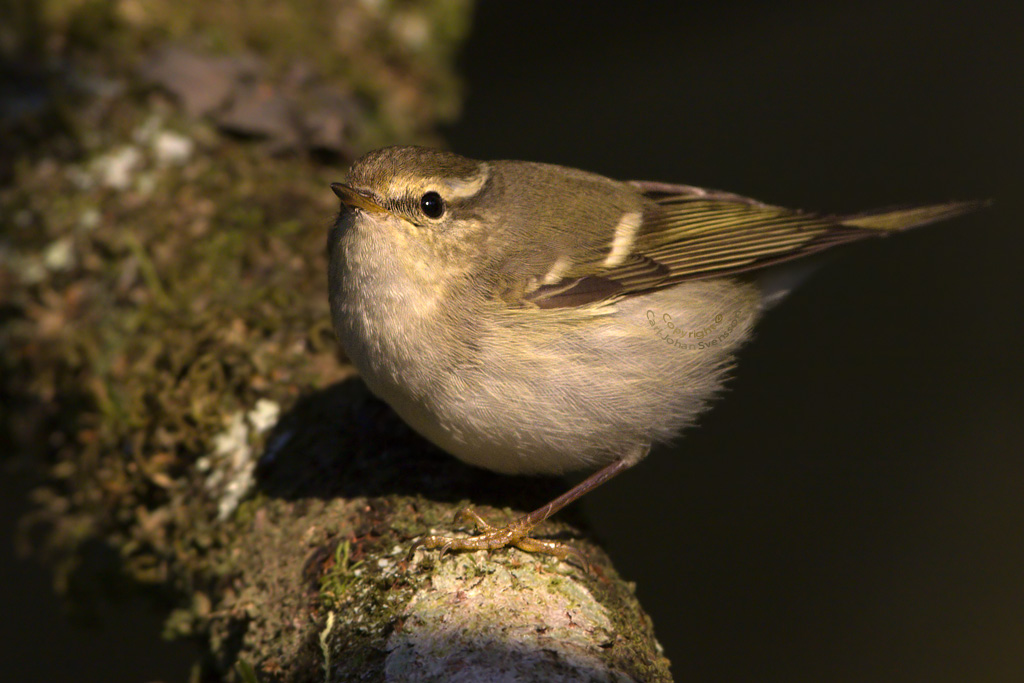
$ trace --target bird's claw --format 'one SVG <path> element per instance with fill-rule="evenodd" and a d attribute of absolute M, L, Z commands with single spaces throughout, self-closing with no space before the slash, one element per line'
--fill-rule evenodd
<path fill-rule="evenodd" d="M 529 535 L 536 525 L 528 522 L 523 518 L 515 520 L 503 527 L 495 527 L 482 518 L 475 510 L 467 507 L 459 510 L 455 516 L 455 521 L 472 521 L 480 532 L 477 536 L 461 538 L 436 535 L 430 535 L 420 538 L 414 545 L 412 551 L 420 547 L 439 550 L 441 557 L 451 551 L 497 550 L 504 547 L 513 546 L 526 552 L 552 555 L 564 561 L 575 563 L 586 571 L 590 571 L 591 567 L 583 553 L 565 544 L 554 541 L 533 538 Z"/>

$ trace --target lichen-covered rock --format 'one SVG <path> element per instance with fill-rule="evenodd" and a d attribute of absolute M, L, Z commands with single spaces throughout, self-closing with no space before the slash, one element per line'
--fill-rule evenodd
<path fill-rule="evenodd" d="M 401 628 L 393 631 L 387 641 L 386 680 L 407 681 L 447 681 L 463 683 L 510 680 L 547 682 L 590 681 L 624 682 L 637 680 L 612 666 L 605 651 L 616 646 L 617 636 L 607 610 L 570 570 L 527 557 L 517 557 L 520 567 L 493 560 L 483 553 L 458 556 L 440 564 L 427 583 L 417 590 L 400 614 Z"/>

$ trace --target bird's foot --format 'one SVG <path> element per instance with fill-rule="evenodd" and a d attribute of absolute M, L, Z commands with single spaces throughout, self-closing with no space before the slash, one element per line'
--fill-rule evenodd
<path fill-rule="evenodd" d="M 589 563 L 581 552 L 565 544 L 553 541 L 533 538 L 529 536 L 537 524 L 527 516 L 519 518 L 502 527 L 496 527 L 490 524 L 471 508 L 463 508 L 456 515 L 456 520 L 463 519 L 473 522 L 481 533 L 475 536 L 463 538 L 434 535 L 426 536 L 413 545 L 413 552 L 418 547 L 424 547 L 428 549 L 440 549 L 442 555 L 450 551 L 494 550 L 511 546 L 527 552 L 551 555 L 565 561 L 573 561 L 588 572 L 590 568 Z"/>

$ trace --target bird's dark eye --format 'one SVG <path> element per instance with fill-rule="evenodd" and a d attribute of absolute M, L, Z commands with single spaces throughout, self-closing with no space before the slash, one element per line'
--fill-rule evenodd
<path fill-rule="evenodd" d="M 438 219 L 444 214 L 445 208 L 444 201 L 438 193 L 434 191 L 429 191 L 421 197 L 420 205 L 421 209 L 426 216 L 433 219 Z"/>

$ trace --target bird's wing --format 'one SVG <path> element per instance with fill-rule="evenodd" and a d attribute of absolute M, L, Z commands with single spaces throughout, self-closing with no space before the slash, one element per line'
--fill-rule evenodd
<path fill-rule="evenodd" d="M 811 213 L 774 206 L 733 194 L 688 186 L 636 181 L 632 183 L 648 200 L 641 223 L 629 233 L 629 244 L 577 255 L 560 280 L 538 287 L 523 298 L 541 308 L 554 308 L 580 305 L 649 292 L 689 280 L 734 275 L 809 255 L 831 247 L 873 236 L 879 236 L 960 215 L 979 208 L 984 202 L 955 202 L 890 209 L 844 216 Z M 610 259 L 609 250 L 619 249 L 618 258 Z"/>

